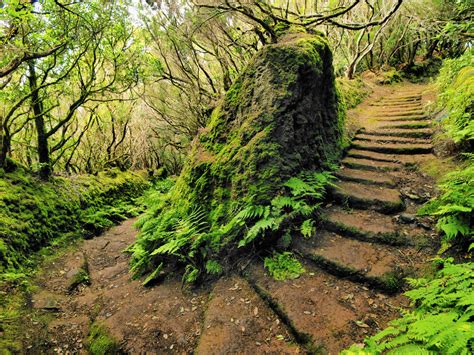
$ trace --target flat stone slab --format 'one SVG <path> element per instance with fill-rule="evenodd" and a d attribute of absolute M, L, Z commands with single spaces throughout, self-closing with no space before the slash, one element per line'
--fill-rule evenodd
<path fill-rule="evenodd" d="M 203 331 L 196 349 L 195 354 L 230 354 L 243 353 L 247 354 L 266 353 L 301 353 L 299 347 L 295 344 L 288 328 L 279 320 L 277 316 L 249 285 L 247 281 L 237 276 L 219 280 L 213 290 L 208 303 L 203 324 Z"/>
<path fill-rule="evenodd" d="M 367 242 L 346 238 L 331 232 L 323 231 L 318 233 L 311 239 L 298 242 L 297 248 L 303 255 L 331 273 L 340 276 L 347 277 L 355 281 L 362 281 L 383 289 L 396 291 L 392 283 L 402 283 L 402 277 L 409 273 L 410 266 L 409 261 L 402 257 L 404 254 L 399 252 L 396 247 Z"/>
<path fill-rule="evenodd" d="M 370 159 L 358 158 L 348 157 L 342 160 L 343 165 L 353 169 L 371 170 L 376 171 L 388 171 L 400 169 L 401 165 L 400 164 L 391 162 L 383 162 L 375 160 Z"/>
<path fill-rule="evenodd" d="M 395 119 L 399 117 L 421 117 L 425 118 L 427 117 L 424 111 L 420 110 L 412 111 L 405 111 L 402 110 L 398 111 L 378 111 L 375 115 L 376 117 L 389 118 Z"/>
<path fill-rule="evenodd" d="M 374 142 L 385 143 L 400 143 L 423 144 L 429 144 L 431 143 L 430 139 L 423 139 L 410 137 L 396 136 L 383 135 L 369 134 L 359 134 L 354 138 L 357 140 Z"/>
<path fill-rule="evenodd" d="M 423 120 L 424 121 L 416 120 L 409 120 L 411 121 L 395 122 L 384 122 L 384 123 L 380 128 L 385 130 L 386 129 L 407 129 L 411 130 L 416 129 L 423 129 L 430 128 L 431 126 L 431 122 Z"/>
<path fill-rule="evenodd" d="M 358 183 L 350 182 L 338 182 L 335 188 L 332 188 L 332 194 L 336 201 L 344 205 L 347 204 L 352 207 L 373 209 L 385 213 L 397 212 L 403 210 L 404 206 L 401 196 L 398 190 L 377 186 L 370 186 Z"/>
<path fill-rule="evenodd" d="M 52 311 L 60 311 L 64 302 L 65 302 L 66 298 L 65 296 L 46 291 L 42 291 L 33 295 L 32 300 L 32 304 L 33 308 L 38 309 Z"/>
<path fill-rule="evenodd" d="M 362 340 L 365 335 L 375 333 L 379 327 L 384 327 L 386 322 L 396 317 L 396 311 L 384 302 L 388 298 L 380 293 L 376 294 L 363 286 L 348 280 L 342 280 L 319 269 L 307 263 L 303 263 L 306 271 L 301 277 L 295 280 L 277 281 L 271 278 L 259 264 L 252 264 L 248 271 L 248 277 L 259 293 L 278 308 L 285 318 L 290 322 L 301 339 L 305 339 L 309 345 L 308 353 L 336 354 L 343 349 Z M 369 327 L 366 323 L 366 317 L 375 310 L 384 317 L 378 319 L 377 324 Z"/>
<path fill-rule="evenodd" d="M 391 154 L 374 152 L 366 150 L 363 150 L 352 148 L 347 152 L 347 157 L 358 158 L 366 159 L 375 160 L 383 162 L 389 162 L 396 163 L 399 161 L 398 158 L 399 156 L 395 154 Z"/>
<path fill-rule="evenodd" d="M 346 181 L 350 181 L 362 183 L 370 185 L 378 185 L 388 187 L 395 187 L 396 183 L 392 177 L 387 174 L 382 174 L 378 172 L 369 171 L 365 170 L 360 170 L 347 168 L 343 168 L 338 171 L 334 174 L 340 179 Z"/>
<path fill-rule="evenodd" d="M 431 153 L 433 148 L 431 144 L 427 144 L 393 143 L 382 143 L 363 141 L 356 141 L 351 145 L 355 148 L 361 150 L 367 150 L 381 153 L 398 154 L 422 154 Z"/>
<path fill-rule="evenodd" d="M 422 128 L 420 129 L 411 129 L 413 130 L 405 129 L 390 129 L 371 131 L 365 131 L 363 135 L 388 136 L 398 137 L 419 138 L 430 138 L 433 133 L 432 129 L 426 128 Z"/>
<path fill-rule="evenodd" d="M 398 108 L 402 109 L 403 108 L 422 108 L 420 101 L 415 101 L 411 102 L 407 102 L 399 103 L 395 102 L 395 103 L 379 102 L 368 104 L 371 106 L 379 107 Z"/>

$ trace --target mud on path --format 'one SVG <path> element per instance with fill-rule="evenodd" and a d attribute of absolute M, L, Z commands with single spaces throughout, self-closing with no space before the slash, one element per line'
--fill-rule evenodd
<path fill-rule="evenodd" d="M 131 220 L 111 229 L 100 237 L 85 241 L 74 251 L 65 254 L 47 265 L 36 281 L 38 287 L 31 300 L 31 314 L 47 315 L 44 322 L 33 322 L 34 317 L 25 317 L 23 338 L 25 353 L 87 353 L 86 344 L 92 323 L 101 324 L 127 353 L 181 353 L 216 354 L 239 353 L 296 353 L 317 352 L 334 354 L 385 327 L 390 320 L 398 316 L 400 307 L 408 304 L 402 294 L 404 277 L 421 273 L 432 255 L 435 237 L 430 220 L 415 216 L 416 209 L 434 194 L 432 180 L 417 169 L 419 163 L 432 159 L 429 120 L 423 109 L 423 86 L 405 85 L 385 90 L 383 95 L 374 95 L 358 109 L 359 124 L 364 128 L 358 132 L 337 174 L 339 179 L 323 212 L 323 222 L 313 239 L 295 242 L 294 247 L 307 271 L 297 280 L 275 281 L 267 275 L 260 260 L 256 260 L 248 266 L 244 273 L 227 276 L 210 285 L 194 290 L 182 290 L 180 276 L 169 277 L 156 287 L 144 288 L 139 280 L 131 280 L 128 268 L 128 255 L 122 251 L 135 240 L 136 233 Z M 90 284 L 74 284 L 87 268 Z"/>

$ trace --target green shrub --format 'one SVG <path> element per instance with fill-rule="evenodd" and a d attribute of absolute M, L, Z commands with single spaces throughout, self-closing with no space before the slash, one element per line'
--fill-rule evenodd
<path fill-rule="evenodd" d="M 184 265 L 185 270 L 184 281 L 195 282 L 199 276 L 218 274 L 225 270 L 226 264 L 235 256 L 242 253 L 251 246 L 257 246 L 260 250 L 277 247 L 287 247 L 291 242 L 291 236 L 299 234 L 305 237 L 311 236 L 314 231 L 313 220 L 324 196 L 326 186 L 330 183 L 332 176 L 328 173 L 306 173 L 297 178 L 292 178 L 283 184 L 280 194 L 274 197 L 268 205 L 250 204 L 240 207 L 234 206 L 234 216 L 229 222 L 222 222 L 214 216 L 209 217 L 201 207 L 195 207 L 190 214 L 184 209 L 177 207 L 170 208 L 173 197 L 180 185 L 176 185 L 167 192 L 162 190 L 151 193 L 145 199 L 148 210 L 139 220 L 137 225 L 141 230 L 137 242 L 128 249 L 132 254 L 132 271 L 137 277 L 146 272 L 159 273 L 165 264 L 171 261 Z M 219 212 L 219 205 L 214 209 Z M 151 281 L 149 276 L 145 282 Z"/>
<path fill-rule="evenodd" d="M 370 93 L 370 87 L 366 86 L 362 79 L 358 78 L 351 80 L 344 77 L 340 77 L 336 79 L 337 88 L 342 98 L 342 103 L 346 109 L 350 109 L 355 107 L 361 103 Z"/>
<path fill-rule="evenodd" d="M 295 258 L 293 254 L 289 252 L 285 252 L 281 253 L 275 253 L 270 257 L 266 257 L 264 260 L 264 266 L 272 277 L 277 280 L 281 280 L 294 279 L 299 277 L 305 270 L 299 261 Z"/>
<path fill-rule="evenodd" d="M 409 279 L 411 286 L 416 288 L 405 293 L 412 301 L 414 309 L 404 311 L 402 318 L 392 321 L 388 327 L 374 336 L 366 339 L 364 348 L 355 345 L 341 354 L 471 354 L 474 350 L 474 292 L 474 263 L 452 264 L 452 260 L 441 261 L 443 268 L 431 279 Z"/>
<path fill-rule="evenodd" d="M 474 237 L 473 222 L 472 218 L 474 206 L 474 159 L 471 159 L 466 167 L 448 173 L 442 180 L 440 186 L 441 194 L 426 204 L 418 213 L 422 215 L 430 215 L 438 219 L 437 224 L 438 229 L 444 232 L 444 241 L 450 243 L 456 243 L 468 246 L 474 242 Z"/>
<path fill-rule="evenodd" d="M 474 51 L 472 49 L 459 58 L 446 60 L 443 64 L 436 82 L 439 91 L 438 106 L 447 110 L 447 117 L 442 121 L 442 125 L 445 130 L 447 135 L 456 143 L 469 149 L 473 149 L 474 131 L 474 121 L 472 117 L 472 113 L 474 109 Z"/>

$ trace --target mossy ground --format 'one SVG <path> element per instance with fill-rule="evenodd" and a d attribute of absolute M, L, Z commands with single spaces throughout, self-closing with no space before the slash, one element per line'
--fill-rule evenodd
<path fill-rule="evenodd" d="M 139 173 L 111 171 L 100 173 L 96 176 L 82 175 L 69 178 L 55 177 L 48 182 L 43 182 L 19 166 L 16 170 L 8 173 L 2 172 L 0 178 L 0 273 L 4 273 L 27 268 L 29 263 L 29 255 L 52 243 L 58 243 L 62 240 L 93 236 L 130 216 L 137 215 L 139 210 L 134 206 L 134 199 L 143 193 L 149 186 L 145 175 Z"/>
<path fill-rule="evenodd" d="M 0 340 L 0 351 L 14 351 L 19 348 L 15 334 L 21 333 L 21 319 L 27 313 L 34 317 L 40 317 L 36 320 L 42 324 L 47 322 L 46 315 L 31 313 L 25 306 L 32 291 L 30 279 L 39 264 L 55 258 L 74 247 L 79 240 L 93 236 L 128 217 L 137 215 L 141 209 L 135 200 L 150 186 L 145 173 L 123 172 L 113 170 L 100 173 L 96 176 L 86 175 L 70 177 L 54 177 L 48 182 L 42 181 L 21 167 L 16 166 L 9 172 L 0 171 Z M 87 264 L 72 281 L 75 287 L 79 283 L 88 282 Z"/>
<path fill-rule="evenodd" d="M 90 328 L 89 335 L 87 341 L 87 345 L 88 349 L 92 355 L 97 355 L 116 354 L 120 353 L 120 347 L 118 343 L 113 339 L 107 331 L 105 327 L 98 323 L 93 323 Z"/>

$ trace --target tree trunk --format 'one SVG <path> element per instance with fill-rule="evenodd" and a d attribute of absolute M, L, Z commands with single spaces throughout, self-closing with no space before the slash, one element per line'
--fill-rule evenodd
<path fill-rule="evenodd" d="M 6 166 L 6 161 L 10 145 L 10 139 L 4 126 L 4 119 L 5 118 L 1 117 L 0 124 L 0 168 L 5 168 Z"/>
<path fill-rule="evenodd" d="M 39 96 L 37 89 L 37 80 L 35 68 L 33 60 L 28 62 L 29 68 L 29 82 L 32 93 L 32 98 L 31 103 L 35 119 L 35 125 L 37 133 L 37 150 L 40 167 L 39 172 L 41 178 L 47 180 L 51 175 L 51 165 L 48 142 L 48 137 L 46 133 L 43 111 L 43 104 Z"/>

